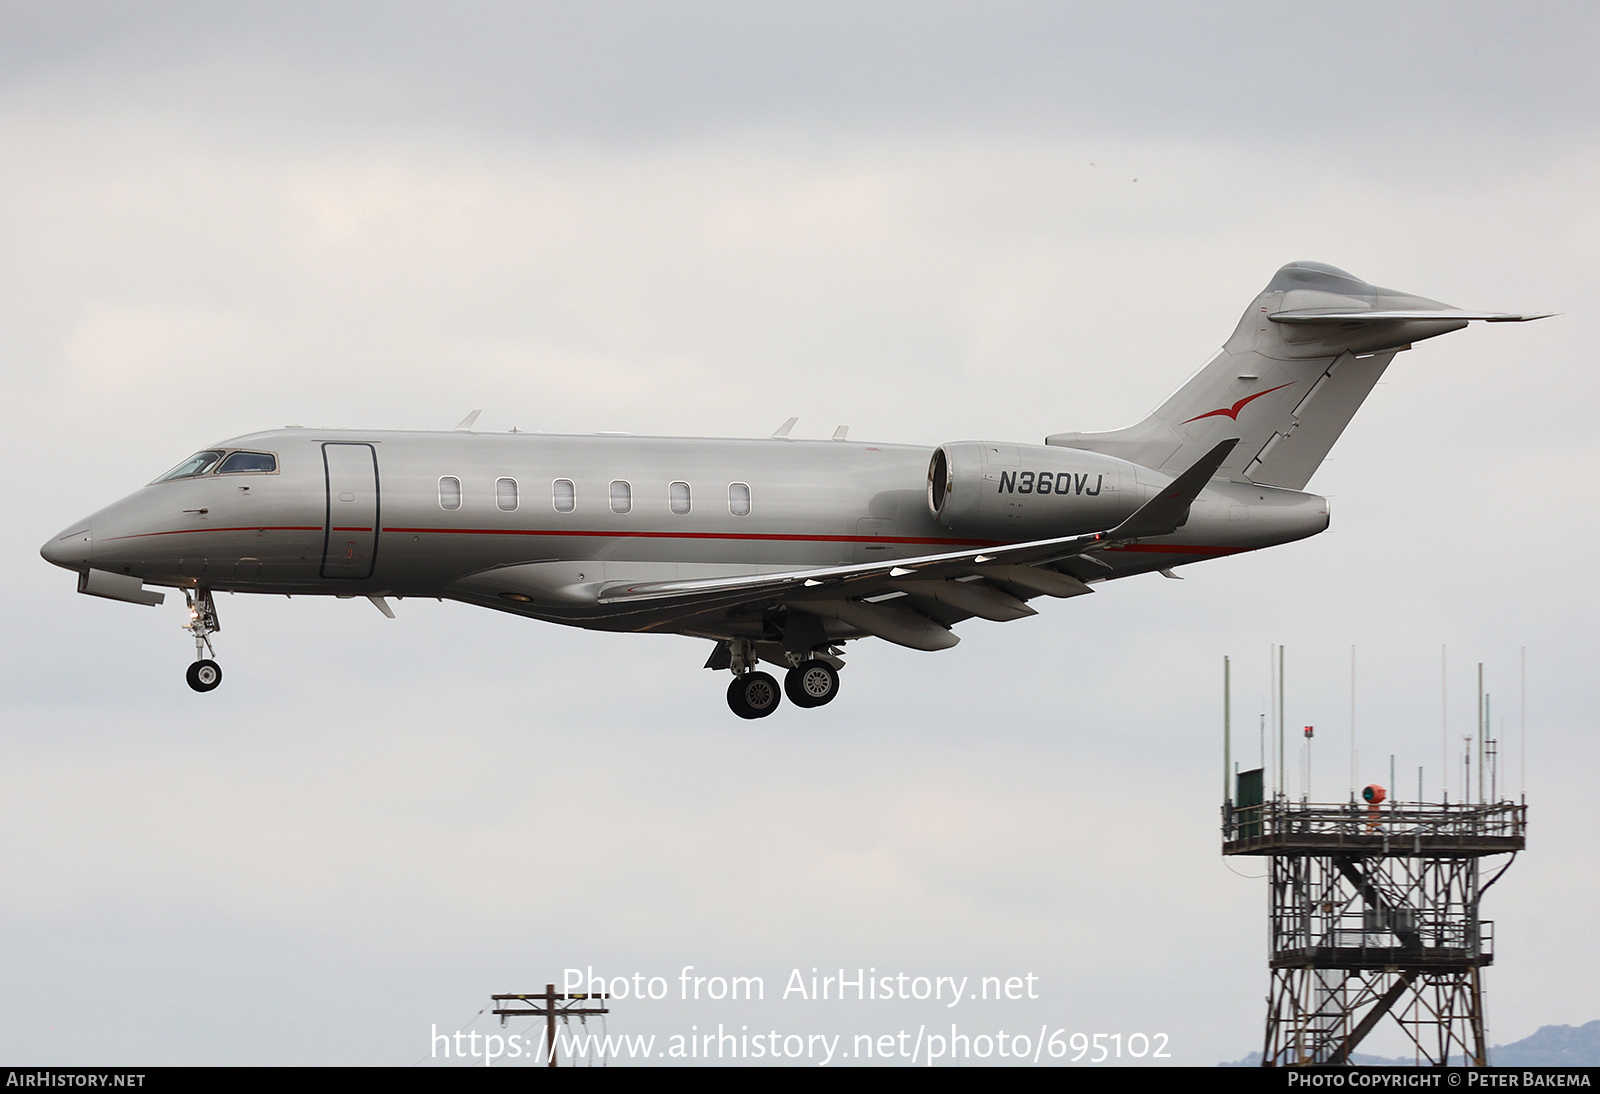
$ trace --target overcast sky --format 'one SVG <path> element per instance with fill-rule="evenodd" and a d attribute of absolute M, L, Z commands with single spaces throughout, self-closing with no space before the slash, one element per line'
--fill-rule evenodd
<path fill-rule="evenodd" d="M 1504 717 L 1508 785 L 1520 786 L 1518 652 L 1527 647 L 1530 849 L 1486 900 L 1500 956 L 1487 976 L 1492 1041 L 1598 1017 L 1594 768 L 1595 505 L 1600 192 L 1593 5 L 1351 4 L 273 4 L 9 3 L 0 8 L 0 376 L 5 623 L 0 641 L 0 1057 L 32 1063 L 411 1063 L 430 1056 L 430 1028 L 484 1030 L 490 992 L 535 990 L 575 965 L 615 975 L 763 975 L 769 1000 L 751 1006 L 619 1001 L 608 1030 L 666 1036 L 722 1023 L 790 1033 L 889 1033 L 956 1020 L 963 1029 L 1168 1034 L 1174 1062 L 1209 1064 L 1259 1048 L 1266 986 L 1264 888 L 1217 854 L 1221 658 L 1236 657 L 1235 709 L 1249 726 L 1264 704 L 1268 644 L 1287 644 L 1289 725 L 1317 724 L 1316 795 L 1348 794 L 1350 646 L 1357 646 L 1359 779 L 1439 786 L 1441 647 L 1448 647 L 1449 738 L 1470 732 L 1479 660 Z M 1297 258 L 1331 262 L 1375 283 L 1473 308 L 1560 311 L 1538 325 L 1477 327 L 1402 353 L 1309 488 L 1332 497 L 1333 530 L 1305 543 L 1114 584 L 1016 623 L 966 622 L 958 649 L 935 654 L 856 643 L 837 703 L 747 724 L 729 715 L 702 641 L 573 631 L 448 604 L 405 601 L 391 622 L 360 601 L 221 597 L 223 688 L 197 697 L 181 681 L 191 651 L 175 598 L 156 610 L 85 597 L 36 554 L 45 539 L 216 440 L 285 423 L 445 429 L 480 407 L 479 428 L 759 436 L 799 414 L 797 433 L 925 444 L 1122 426 L 1141 417 L 1211 355 L 1276 268 Z M 1038 1000 L 839 1008 L 776 999 L 792 968 L 1038 978 Z"/>

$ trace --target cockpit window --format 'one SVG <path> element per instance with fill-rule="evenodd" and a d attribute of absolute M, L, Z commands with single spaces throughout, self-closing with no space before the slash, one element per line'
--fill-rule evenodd
<path fill-rule="evenodd" d="M 162 482 L 204 474 L 212 469 L 222 458 L 225 453 L 217 450 L 206 450 L 195 454 L 157 479 L 156 482 Z"/>
<path fill-rule="evenodd" d="M 221 474 L 248 472 L 263 473 L 271 473 L 277 470 L 276 457 L 268 452 L 232 452 L 216 471 Z"/>

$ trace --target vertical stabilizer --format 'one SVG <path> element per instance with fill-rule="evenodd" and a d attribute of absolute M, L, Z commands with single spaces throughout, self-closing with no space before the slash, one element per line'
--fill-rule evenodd
<path fill-rule="evenodd" d="M 1045 438 L 1047 444 L 1100 452 L 1176 475 L 1226 438 L 1241 440 L 1217 473 L 1230 479 L 1302 490 L 1395 355 L 1415 342 L 1466 327 L 1470 320 L 1521 321 L 1542 316 L 1468 312 L 1429 300 L 1368 284 L 1343 271 L 1320 263 L 1296 262 L 1282 268 L 1252 304 L 1219 354 L 1144 421 L 1125 429 L 1099 433 L 1062 433 Z"/>

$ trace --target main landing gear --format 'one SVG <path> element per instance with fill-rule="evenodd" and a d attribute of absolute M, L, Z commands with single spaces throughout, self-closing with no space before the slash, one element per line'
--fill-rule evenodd
<path fill-rule="evenodd" d="M 727 699 L 731 710 L 737 715 L 746 719 L 754 719 L 767 716 L 778 708 L 782 694 L 776 679 L 764 671 L 750 671 L 734 677 L 727 691 Z"/>
<path fill-rule="evenodd" d="M 730 668 L 735 674 L 728 688 L 727 699 L 730 709 L 741 718 L 754 719 L 765 717 L 777 710 L 785 693 L 795 706 L 803 708 L 820 707 L 832 701 L 839 691 L 840 677 L 835 665 L 816 656 L 799 661 L 799 655 L 788 655 L 793 664 L 786 674 L 782 689 L 771 674 L 755 668 L 756 661 L 747 643 L 728 643 L 722 664 L 715 666 Z"/>
<path fill-rule="evenodd" d="M 182 626 L 195 638 L 196 659 L 186 672 L 187 684 L 196 692 L 208 692 L 216 688 L 222 681 L 222 670 L 214 659 L 215 653 L 209 637 L 220 629 L 213 599 L 210 590 L 202 588 L 192 591 L 186 588 L 182 590 L 189 612 L 189 621 Z"/>
<path fill-rule="evenodd" d="M 839 675 L 833 667 L 824 661 L 813 659 L 802 662 L 789 670 L 785 678 L 785 691 L 791 702 L 802 708 L 812 708 L 827 704 L 837 695 L 839 684 Z"/>

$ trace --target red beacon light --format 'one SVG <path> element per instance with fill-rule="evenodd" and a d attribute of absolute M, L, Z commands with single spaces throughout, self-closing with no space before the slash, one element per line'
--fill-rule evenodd
<path fill-rule="evenodd" d="M 1365 802 L 1372 805 L 1377 805 L 1384 801 L 1386 797 L 1386 791 L 1382 786 L 1375 784 L 1370 784 L 1363 789 L 1362 793 L 1362 797 Z"/>

